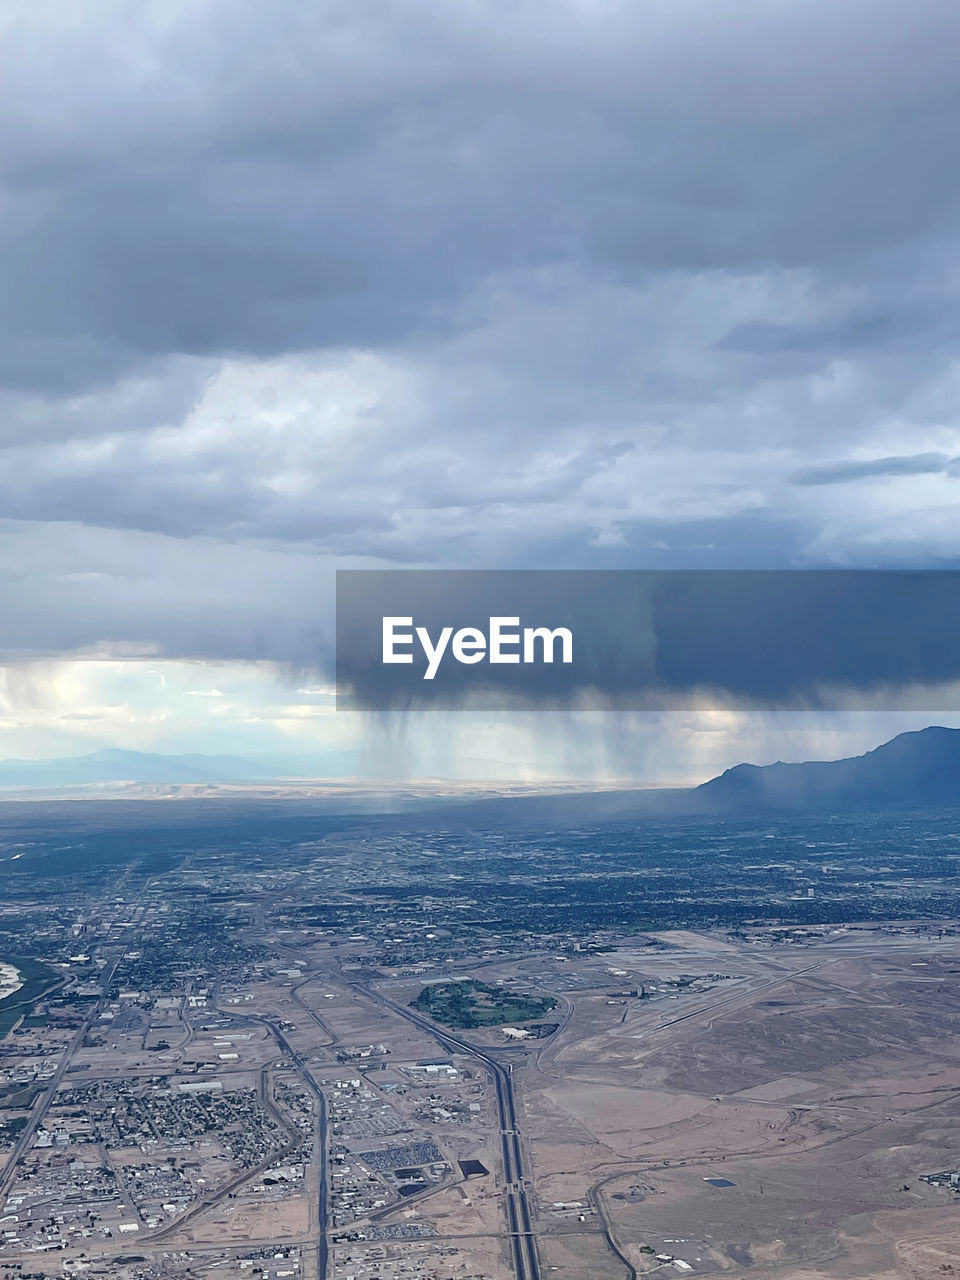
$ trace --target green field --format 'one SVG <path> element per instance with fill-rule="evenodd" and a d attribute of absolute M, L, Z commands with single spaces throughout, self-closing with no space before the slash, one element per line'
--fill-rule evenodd
<path fill-rule="evenodd" d="M 17 1139 L 25 1127 L 28 1122 L 28 1117 L 22 1116 L 6 1121 L 0 1121 L 0 1141 L 7 1143 L 11 1143 Z"/>
<path fill-rule="evenodd" d="M 0 1038 L 4 1037 L 23 1015 L 29 1013 L 34 1003 L 48 990 L 62 980 L 60 974 L 42 963 L 31 958 L 12 957 L 3 957 L 4 961 L 13 965 L 20 971 L 23 986 L 11 996 L 0 1002 Z"/>
<path fill-rule="evenodd" d="M 522 1023 L 541 1017 L 556 1006 L 556 1000 L 550 997 L 540 997 L 507 991 L 476 980 L 438 983 L 425 987 L 411 1004 L 413 1008 L 448 1026 L 466 1029 Z"/>
<path fill-rule="evenodd" d="M 37 1082 L 27 1085 L 6 1087 L 0 1086 L 0 1111 L 9 1110 L 29 1109 L 33 1104 L 36 1098 L 43 1090 L 43 1086 Z"/>

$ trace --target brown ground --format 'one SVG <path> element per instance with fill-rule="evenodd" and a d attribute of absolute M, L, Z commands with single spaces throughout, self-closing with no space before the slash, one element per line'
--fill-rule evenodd
<path fill-rule="evenodd" d="M 677 1000 L 636 1001 L 626 1008 L 606 1004 L 606 992 L 573 993 L 570 1023 L 520 1075 L 547 1254 L 572 1275 L 602 1275 L 601 1261 L 574 1261 L 572 1230 L 548 1210 L 554 1200 L 589 1200 L 604 1213 L 616 1241 L 640 1272 L 657 1265 L 639 1246 L 688 1261 L 696 1273 L 722 1272 L 755 1280 L 947 1279 L 960 1275 L 960 1198 L 919 1182 L 919 1174 L 960 1167 L 960 948 L 954 943 L 893 941 L 868 935 L 833 945 L 710 953 L 702 937 L 683 937 L 688 949 L 637 958 L 652 975 L 721 971 L 739 979 Z M 612 1276 L 627 1274 L 608 1249 L 606 1266 Z M 715 1188 L 706 1178 L 727 1178 L 734 1186 Z M 669 1264 L 653 1274 L 679 1275 Z"/>

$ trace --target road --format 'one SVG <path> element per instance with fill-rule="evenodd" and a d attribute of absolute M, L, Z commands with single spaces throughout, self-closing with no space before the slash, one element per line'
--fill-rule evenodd
<path fill-rule="evenodd" d="M 523 1158 L 517 1120 L 512 1077 L 512 1065 L 506 1067 L 490 1054 L 472 1044 L 438 1028 L 434 1023 L 363 984 L 360 989 L 371 999 L 424 1030 L 445 1047 L 477 1059 L 489 1069 L 495 1083 L 502 1155 L 506 1188 L 506 1209 L 516 1280 L 541 1280 L 541 1271 L 523 1169 Z"/>
<path fill-rule="evenodd" d="M 325 1097 L 301 1055 L 291 1045 L 276 1022 L 266 1016 L 239 1013 L 217 1006 L 217 1011 L 225 1016 L 241 1021 L 258 1023 L 269 1028 L 282 1051 L 290 1056 L 308 1087 L 318 1100 L 318 1125 L 319 1139 L 317 1156 L 319 1171 L 318 1204 L 318 1233 L 317 1274 L 318 1280 L 326 1280 L 329 1262 L 328 1224 L 329 1210 L 328 1165 L 327 1157 L 328 1141 L 328 1117 Z"/>
<path fill-rule="evenodd" d="M 40 1103 L 36 1105 L 0 1177 L 0 1202 L 1 1206 L 15 1178 L 18 1162 L 31 1145 L 36 1133 L 52 1104 L 59 1086 L 72 1059 L 87 1033 L 103 1011 L 114 974 L 124 953 L 122 945 L 112 961 L 106 965 L 101 981 L 101 995 L 62 1055 L 58 1065 L 43 1094 Z"/>

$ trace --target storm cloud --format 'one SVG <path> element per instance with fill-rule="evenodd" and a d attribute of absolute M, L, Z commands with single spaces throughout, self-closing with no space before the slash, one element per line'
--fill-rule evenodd
<path fill-rule="evenodd" d="M 8 5 L 0 32 L 5 70 L 0 95 L 5 220 L 0 235 L 0 560 L 6 576 L 0 654 L 9 657 L 143 646 L 168 657 L 303 659 L 327 653 L 333 566 L 677 567 L 956 564 L 960 176 L 951 160 L 960 123 L 960 10 L 947 0 L 900 6 L 803 0 L 521 3 L 357 0 L 65 4 L 42 0 Z"/>

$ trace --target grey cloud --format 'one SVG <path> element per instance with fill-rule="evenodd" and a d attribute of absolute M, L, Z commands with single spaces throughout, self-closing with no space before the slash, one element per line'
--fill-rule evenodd
<path fill-rule="evenodd" d="M 868 307 L 854 307 L 845 313 L 824 315 L 819 321 L 792 325 L 770 322 L 762 322 L 735 326 L 722 339 L 719 347 L 732 351 L 740 351 L 766 357 L 791 354 L 810 358 L 813 363 L 827 356 L 850 355 L 865 351 L 884 351 L 888 358 L 899 350 L 912 355 L 925 349 L 936 348 L 956 337 L 960 315 L 956 298 L 948 291 L 921 288 L 919 297 L 916 283 L 905 279 L 896 281 L 896 297 L 888 281 L 877 287 L 875 292 L 886 295 L 881 306 L 879 297 Z"/>
<path fill-rule="evenodd" d="M 946 473 L 953 474 L 960 460 L 940 453 L 927 453 L 918 455 L 894 456 L 863 461 L 838 462 L 801 470 L 794 475 L 793 482 L 800 485 L 823 485 L 842 484 L 875 477 L 919 475 Z"/>
<path fill-rule="evenodd" d="M 223 459 L 221 465 L 192 469 L 175 458 L 153 463 L 133 446 L 119 449 L 113 456 L 78 457 L 68 446 L 60 453 L 25 459 L 21 451 L 9 450 L 0 463 L 0 502 L 7 517 L 24 521 L 43 517 L 61 522 L 168 535 L 174 537 L 215 537 L 230 541 L 261 537 L 277 541 L 308 542 L 348 553 L 350 536 L 361 530 L 367 544 L 395 524 L 390 512 L 359 501 L 355 496 L 317 492 L 296 503 L 257 483 L 254 477 L 238 468 L 239 453 Z"/>
<path fill-rule="evenodd" d="M 479 4 L 468 13 L 435 3 L 304 6 L 285 0 L 277 6 L 202 4 L 178 11 L 91 5 L 80 24 L 56 22 L 68 6 L 24 7 L 5 35 L 10 75 L 0 113 L 8 140 L 8 193 L 12 228 L 5 250 L 4 373 L 10 383 L 44 389 L 85 385 L 157 356 L 275 355 L 298 350 L 404 343 L 449 329 L 478 284 L 506 271 L 566 262 L 643 281 L 651 272 L 792 267 L 863 272 L 871 253 L 897 251 L 923 237 L 953 234 L 960 205 L 960 182 L 945 160 L 956 134 L 960 101 L 945 51 L 960 35 L 960 14 L 935 0 L 878 15 L 874 5 L 796 5 L 654 9 L 559 5 L 546 31 L 539 6 Z"/>
<path fill-rule="evenodd" d="M 939 0 L 878 7 L 873 0 L 756 0 L 637 5 L 626 0 L 558 0 L 547 23 L 541 3 L 348 0 L 128 5 L 112 0 L 76 5 L 17 3 L 0 37 L 7 71 L 0 93 L 5 219 L 0 245 L 0 511 L 7 516 L 3 646 L 39 653 L 101 641 L 154 645 L 170 655 L 252 654 L 296 661 L 305 650 L 311 575 L 347 556 L 394 564 L 577 566 L 950 562 L 957 554 L 947 486 L 958 454 L 956 356 L 960 179 L 949 160 L 960 121 L 959 8 Z M 886 475 L 870 507 L 840 482 Z M 236 369 L 253 371 L 227 395 L 217 379 Z"/>
<path fill-rule="evenodd" d="M 8 386 L 0 387 L 0 447 L 42 442 L 55 442 L 99 435 L 177 426 L 185 419 L 202 394 L 205 383 L 216 369 L 210 362 L 175 357 L 146 363 L 132 373 L 85 388 L 52 387 L 43 392 Z M 43 354 L 46 361 L 53 354 L 48 346 Z"/>
<path fill-rule="evenodd" d="M 262 660 L 300 668 L 329 667 L 333 644 L 329 605 L 332 564 L 314 555 L 228 545 L 204 538 L 181 539 L 86 528 L 80 525 L 34 526 L 0 521 L 0 585 L 4 608 L 0 640 L 0 662 L 79 653 Z"/>

